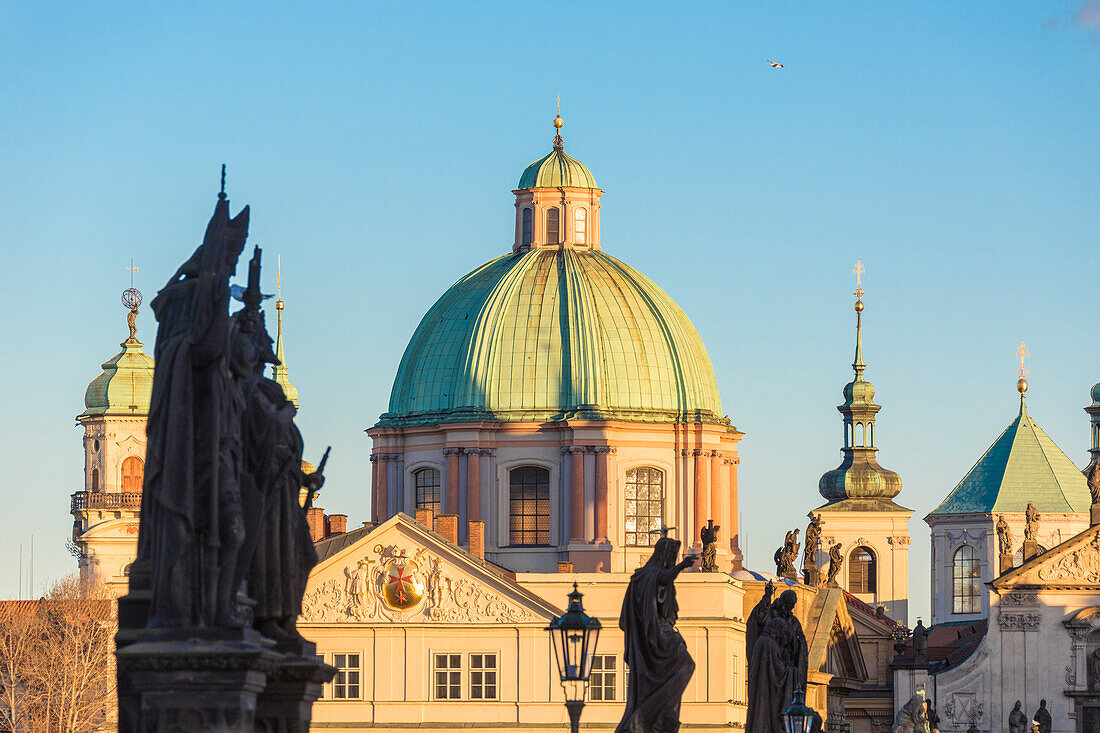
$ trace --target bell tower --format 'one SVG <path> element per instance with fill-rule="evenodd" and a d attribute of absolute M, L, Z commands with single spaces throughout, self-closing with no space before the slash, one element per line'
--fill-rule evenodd
<path fill-rule="evenodd" d="M 818 565 L 824 579 L 832 574 L 834 583 L 870 605 L 882 605 L 890 617 L 903 623 L 907 622 L 909 533 L 908 522 L 913 512 L 892 501 L 901 491 L 902 483 L 899 474 L 879 465 L 877 459 L 876 415 L 882 408 L 874 402 L 875 388 L 863 377 L 866 369 L 862 345 L 862 314 L 864 310 L 862 282 L 863 264 L 858 260 L 854 270 L 857 280 L 855 311 L 857 316 L 855 357 L 853 363 L 854 379 L 844 387 L 844 403 L 836 407 L 843 417 L 844 435 L 841 466 L 821 476 L 818 490 L 828 502 L 810 513 L 821 518 L 821 547 L 817 548 Z M 838 573 L 828 573 L 830 554 L 842 557 Z"/>
<path fill-rule="evenodd" d="M 84 488 L 72 494 L 71 511 L 74 518 L 72 549 L 78 560 L 81 578 L 98 580 L 120 594 L 126 592 L 128 567 L 136 555 L 146 442 L 145 432 L 153 380 L 154 360 L 143 351 L 143 345 L 137 338 L 136 320 L 142 300 L 141 292 L 132 287 L 123 292 L 122 302 L 126 306 L 129 335 L 121 344 L 122 350 L 102 365 L 102 371 L 88 386 L 85 397 L 85 409 L 76 419 L 83 429 L 85 472 Z"/>

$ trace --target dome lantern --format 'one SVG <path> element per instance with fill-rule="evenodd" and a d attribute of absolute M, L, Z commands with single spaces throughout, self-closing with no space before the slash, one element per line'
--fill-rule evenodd
<path fill-rule="evenodd" d="M 603 192 L 597 186 L 593 175 L 583 163 L 564 153 L 564 143 L 561 133 L 564 122 L 559 113 L 554 120 L 555 135 L 551 152 L 528 166 L 523 172 L 515 191 L 516 221 L 514 251 L 542 248 L 571 247 L 575 249 L 599 250 L 600 231 L 599 222 L 600 198 Z"/>

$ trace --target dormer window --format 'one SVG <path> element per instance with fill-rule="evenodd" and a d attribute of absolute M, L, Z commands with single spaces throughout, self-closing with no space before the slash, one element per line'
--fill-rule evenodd
<path fill-rule="evenodd" d="M 552 207 L 547 210 L 546 218 L 547 240 L 547 244 L 560 244 L 560 213 L 557 207 Z"/>
<path fill-rule="evenodd" d="M 587 211 L 583 208 L 577 208 L 575 211 L 574 234 L 574 241 L 578 244 L 586 244 L 587 217 Z"/>
<path fill-rule="evenodd" d="M 532 244 L 533 240 L 533 216 L 532 209 L 525 207 L 522 211 L 522 233 L 521 244 L 526 245 Z"/>

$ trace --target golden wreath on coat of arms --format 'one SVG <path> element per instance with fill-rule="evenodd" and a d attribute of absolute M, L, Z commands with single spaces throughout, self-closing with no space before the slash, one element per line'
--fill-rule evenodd
<path fill-rule="evenodd" d="M 415 607 L 423 600 L 426 586 L 424 574 L 420 562 L 423 550 L 418 551 L 411 559 L 404 550 L 397 548 L 388 548 L 389 557 L 382 560 L 383 577 L 382 582 L 382 599 L 386 606 L 395 610 L 406 611 Z M 387 550 L 379 545 L 374 549 L 380 556 L 385 557 Z"/>

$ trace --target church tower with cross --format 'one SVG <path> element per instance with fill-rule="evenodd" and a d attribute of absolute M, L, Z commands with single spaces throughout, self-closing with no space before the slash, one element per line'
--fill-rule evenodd
<path fill-rule="evenodd" d="M 123 293 L 122 302 L 126 306 L 129 335 L 121 344 L 121 351 L 102 364 L 101 372 L 88 386 L 85 396 L 85 410 L 75 418 L 83 429 L 85 475 L 84 488 L 71 496 L 71 510 L 74 520 L 71 550 L 77 558 L 82 578 L 99 580 L 112 590 L 123 594 L 126 590 L 129 565 L 135 557 L 141 501 L 146 440 L 145 433 L 153 381 L 154 361 L 144 350 L 142 342 L 138 340 L 136 320 L 143 296 L 130 282 L 132 286 Z"/>
<path fill-rule="evenodd" d="M 843 569 L 833 577 L 835 583 L 859 599 L 875 607 L 882 606 L 892 619 L 906 623 L 908 610 L 908 557 L 910 542 L 908 522 L 914 512 L 894 502 L 902 487 L 901 478 L 897 473 L 881 466 L 877 460 L 876 415 L 882 408 L 874 402 L 875 388 L 866 378 L 862 336 L 862 314 L 864 310 L 862 280 L 865 270 L 861 261 L 857 261 L 854 271 L 857 281 L 855 309 L 857 318 L 855 355 L 852 365 L 855 378 L 843 388 L 844 402 L 837 407 L 843 418 L 844 435 L 841 466 L 824 474 L 819 481 L 819 491 L 827 502 L 809 514 L 821 518 L 821 543 L 816 555 L 819 568 L 826 568 L 831 550 L 839 550 Z"/>
<path fill-rule="evenodd" d="M 933 623 L 974 621 L 989 617 L 992 593 L 986 584 L 1030 559 L 1024 545 L 1026 513 L 1030 504 L 1038 511 L 1037 550 L 1041 553 L 1080 533 L 1090 525 L 1091 496 L 1085 475 L 1039 426 L 1027 411 L 1028 373 L 1025 360 L 1030 353 L 1023 342 L 1017 349 L 1018 363 L 1016 388 L 1019 394 L 1019 413 L 937 508 L 924 518 L 932 533 L 932 591 Z"/>

